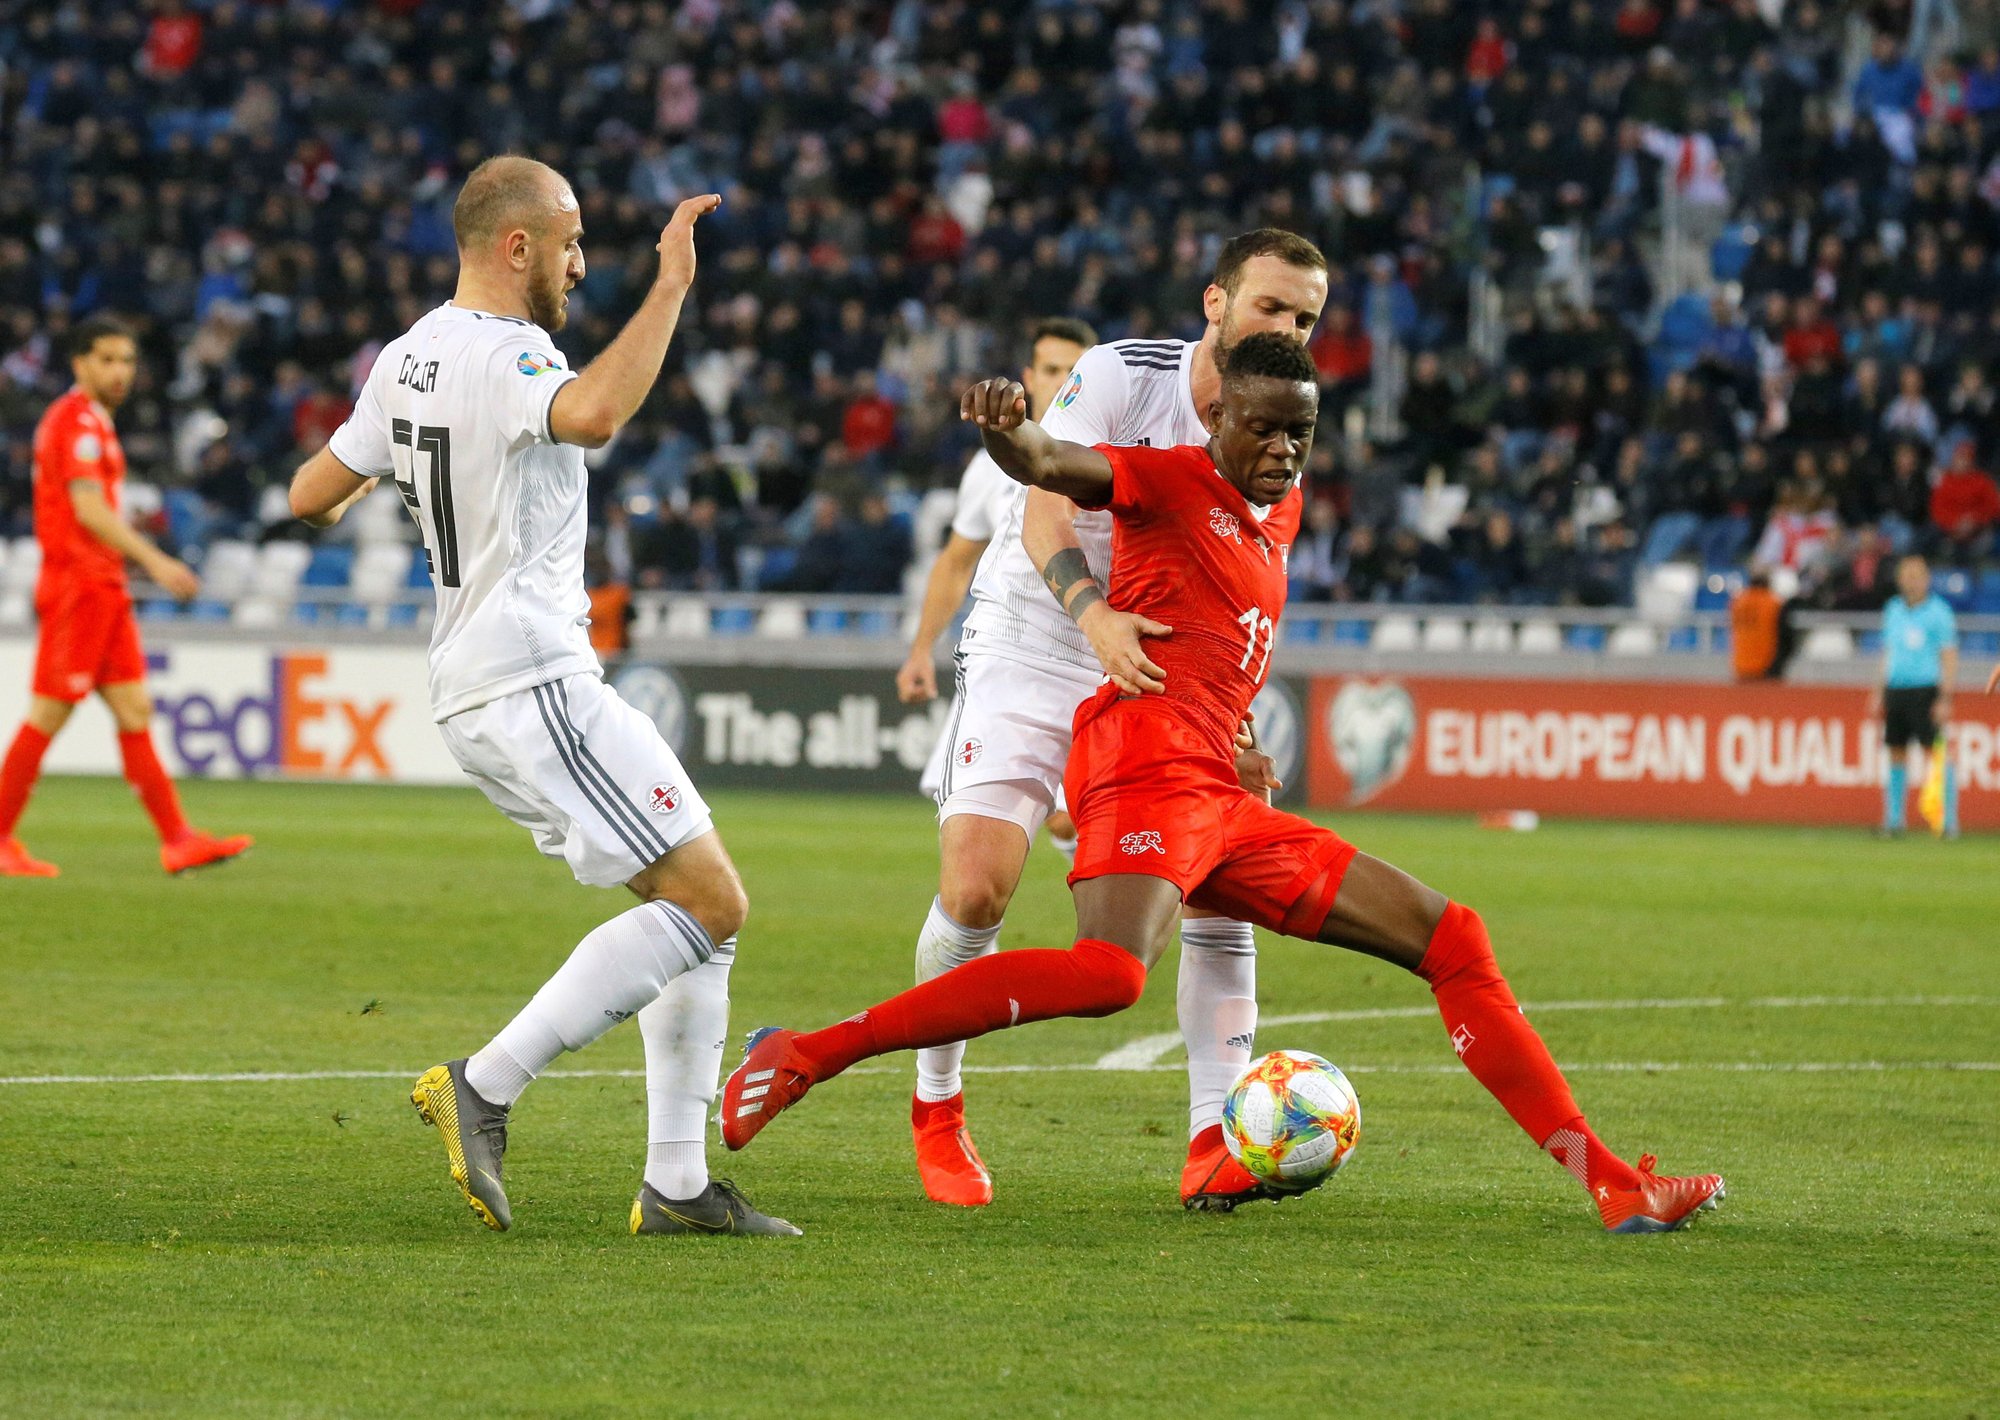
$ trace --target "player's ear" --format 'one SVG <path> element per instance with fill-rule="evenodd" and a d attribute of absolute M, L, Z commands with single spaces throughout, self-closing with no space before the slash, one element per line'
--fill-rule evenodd
<path fill-rule="evenodd" d="M 1224 413 L 1223 402 L 1218 398 L 1211 401 L 1203 415 L 1204 428 L 1213 436 L 1220 434 Z"/>
<path fill-rule="evenodd" d="M 1228 306 L 1228 292 L 1219 285 L 1211 284 L 1205 289 L 1203 297 L 1204 315 L 1210 325 L 1219 325 Z"/>

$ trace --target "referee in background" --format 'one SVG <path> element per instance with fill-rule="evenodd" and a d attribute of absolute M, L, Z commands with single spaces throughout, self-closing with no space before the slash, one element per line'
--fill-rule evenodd
<path fill-rule="evenodd" d="M 1895 572 L 1899 595 L 1890 598 L 1884 609 L 1884 674 L 1882 686 L 1871 702 L 1871 712 L 1881 717 L 1888 760 L 1881 837 L 1897 837 L 1904 831 L 1908 782 L 1907 747 L 1912 743 L 1943 756 L 1943 836 L 1958 836 L 1956 769 L 1944 753 L 1942 734 L 1951 712 L 1951 690 L 1957 674 L 1958 640 L 1954 614 L 1945 600 L 1931 592 L 1928 566 L 1922 556 L 1903 557 Z"/>

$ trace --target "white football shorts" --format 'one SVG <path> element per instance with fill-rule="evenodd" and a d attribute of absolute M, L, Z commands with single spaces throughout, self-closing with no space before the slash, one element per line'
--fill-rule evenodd
<path fill-rule="evenodd" d="M 531 832 L 541 853 L 566 860 L 579 883 L 605 887 L 623 884 L 676 847 L 712 829 L 711 811 L 651 718 L 628 705 L 596 674 L 578 674 L 499 698 L 441 721 L 439 728 L 458 764 L 505 816 Z"/>
<path fill-rule="evenodd" d="M 962 648 L 954 653 L 958 682 L 953 711 L 921 783 L 938 803 L 940 821 L 964 813 L 1017 823 L 1032 840 L 1051 811 L 1063 807 L 1063 776 L 1071 744 L 1074 711 L 1103 682 L 1101 673 L 1070 666 L 1028 662 Z"/>

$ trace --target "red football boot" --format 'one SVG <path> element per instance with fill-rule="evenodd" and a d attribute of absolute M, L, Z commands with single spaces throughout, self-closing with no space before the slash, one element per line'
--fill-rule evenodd
<path fill-rule="evenodd" d="M 0 877 L 56 878 L 61 873 L 56 865 L 32 857 L 15 838 L 0 838 Z"/>
<path fill-rule="evenodd" d="M 241 855 L 253 845 L 253 839 L 247 835 L 236 835 L 225 838 L 217 838 L 197 830 L 190 831 L 161 848 L 161 861 L 165 872 L 175 875 L 227 861 Z"/>
<path fill-rule="evenodd" d="M 1653 1171 L 1658 1161 L 1655 1155 L 1645 1154 L 1638 1160 L 1639 1187 L 1632 1189 L 1616 1189 L 1601 1183 L 1593 1190 L 1606 1230 L 1616 1234 L 1656 1233 L 1677 1230 L 1691 1223 L 1699 1212 L 1716 1208 L 1726 1196 L 1723 1177 L 1713 1174 L 1685 1177 L 1658 1177 Z"/>
<path fill-rule="evenodd" d="M 799 1032 L 767 1026 L 752 1033 L 745 1044 L 744 1059 L 724 1084 L 721 1108 L 721 1133 L 728 1150 L 740 1150 L 774 1117 L 804 1096 L 814 1082 L 806 1065 L 790 1048 Z"/>
<path fill-rule="evenodd" d="M 1286 1196 L 1258 1180 L 1227 1152 L 1220 1125 L 1212 1125 L 1198 1133 L 1190 1142 L 1181 1182 L 1181 1197 L 1184 1207 L 1191 1210 L 1230 1211 L 1241 1204 L 1262 1199 L 1276 1199 Z"/>
<path fill-rule="evenodd" d="M 979 1207 L 992 1203 L 992 1179 L 971 1139 L 965 1123 L 963 1092 L 947 1100 L 932 1102 L 913 1097 L 912 1128 L 920 1178 L 927 1197 L 935 1202 L 966 1207 Z"/>

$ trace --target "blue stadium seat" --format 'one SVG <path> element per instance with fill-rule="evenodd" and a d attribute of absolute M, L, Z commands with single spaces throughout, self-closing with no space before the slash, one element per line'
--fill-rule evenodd
<path fill-rule="evenodd" d="M 840 634 L 848 630 L 849 613 L 837 610 L 815 609 L 808 612 L 807 619 L 807 632 L 812 635 L 831 635 Z"/>
<path fill-rule="evenodd" d="M 405 583 L 406 587 L 413 589 L 421 588 L 427 590 L 433 587 L 427 551 L 421 546 L 412 547 L 411 560 Z"/>
<path fill-rule="evenodd" d="M 1681 626 L 1675 628 L 1669 635 L 1666 642 L 1666 650 L 1671 653 L 1699 653 L 1702 649 L 1701 629 L 1694 626 Z"/>
<path fill-rule="evenodd" d="M 149 621 L 163 621 L 176 619 L 181 613 L 180 604 L 168 598 L 150 598 L 138 604 L 138 614 L 141 619 Z"/>
<path fill-rule="evenodd" d="M 1336 646 L 1365 647 L 1369 644 L 1372 634 L 1372 624 L 1363 620 L 1340 620 L 1333 625 L 1333 641 Z"/>
<path fill-rule="evenodd" d="M 1882 634 L 1879 629 L 1859 631 L 1856 636 L 1856 653 L 1861 656 L 1879 656 L 1883 650 Z"/>
<path fill-rule="evenodd" d="M 312 557 L 300 579 L 303 586 L 343 588 L 349 584 L 355 555 L 353 547 L 335 544 L 322 544 L 314 547 Z"/>
<path fill-rule="evenodd" d="M 742 636 L 754 633 L 758 614 L 753 608 L 736 606 L 714 608 L 711 618 L 713 633 L 719 636 Z"/>
<path fill-rule="evenodd" d="M 311 626 L 320 624 L 323 619 L 331 621 L 331 608 L 317 603 L 299 603 L 292 609 L 292 619 L 299 624 Z"/>
<path fill-rule="evenodd" d="M 1979 614 L 2000 614 L 2000 570 L 1988 569 L 1979 573 L 1976 579 L 1972 609 Z"/>
<path fill-rule="evenodd" d="M 344 603 L 332 608 L 334 624 L 339 626 L 364 628 L 368 625 L 369 613 L 366 607 L 350 603 Z"/>
<path fill-rule="evenodd" d="M 1971 610 L 1974 602 L 1974 585 L 1971 576 L 1963 570 L 1953 569 L 1939 573 L 1934 580 L 1935 589 L 1955 611 L 1963 613 Z"/>
<path fill-rule="evenodd" d="M 1989 661 L 2000 655 L 2000 633 L 1988 632 L 1970 632 L 1962 634 L 1961 643 L 1961 655 L 1976 661 Z"/>
<path fill-rule="evenodd" d="M 1569 650 L 1593 653 L 1602 652 L 1607 638 L 1606 628 L 1597 624 L 1566 627 L 1563 640 L 1565 648 Z"/>
<path fill-rule="evenodd" d="M 853 628 L 856 634 L 867 637 L 882 638 L 893 636 L 896 632 L 895 616 L 891 613 L 882 611 L 869 611 L 860 614 L 856 620 Z"/>
<path fill-rule="evenodd" d="M 230 619 L 231 609 L 227 603 L 205 599 L 198 599 L 187 608 L 187 614 L 190 619 L 202 622 L 226 622 Z"/>
<path fill-rule="evenodd" d="M 386 626 L 393 628 L 406 628 L 415 626 L 418 619 L 418 609 L 413 605 L 395 605 L 387 609 Z"/>
<path fill-rule="evenodd" d="M 1320 640 L 1326 623 L 1318 619 L 1288 619 L 1282 623 L 1284 635 L 1283 639 L 1288 644 L 1314 644 Z"/>

